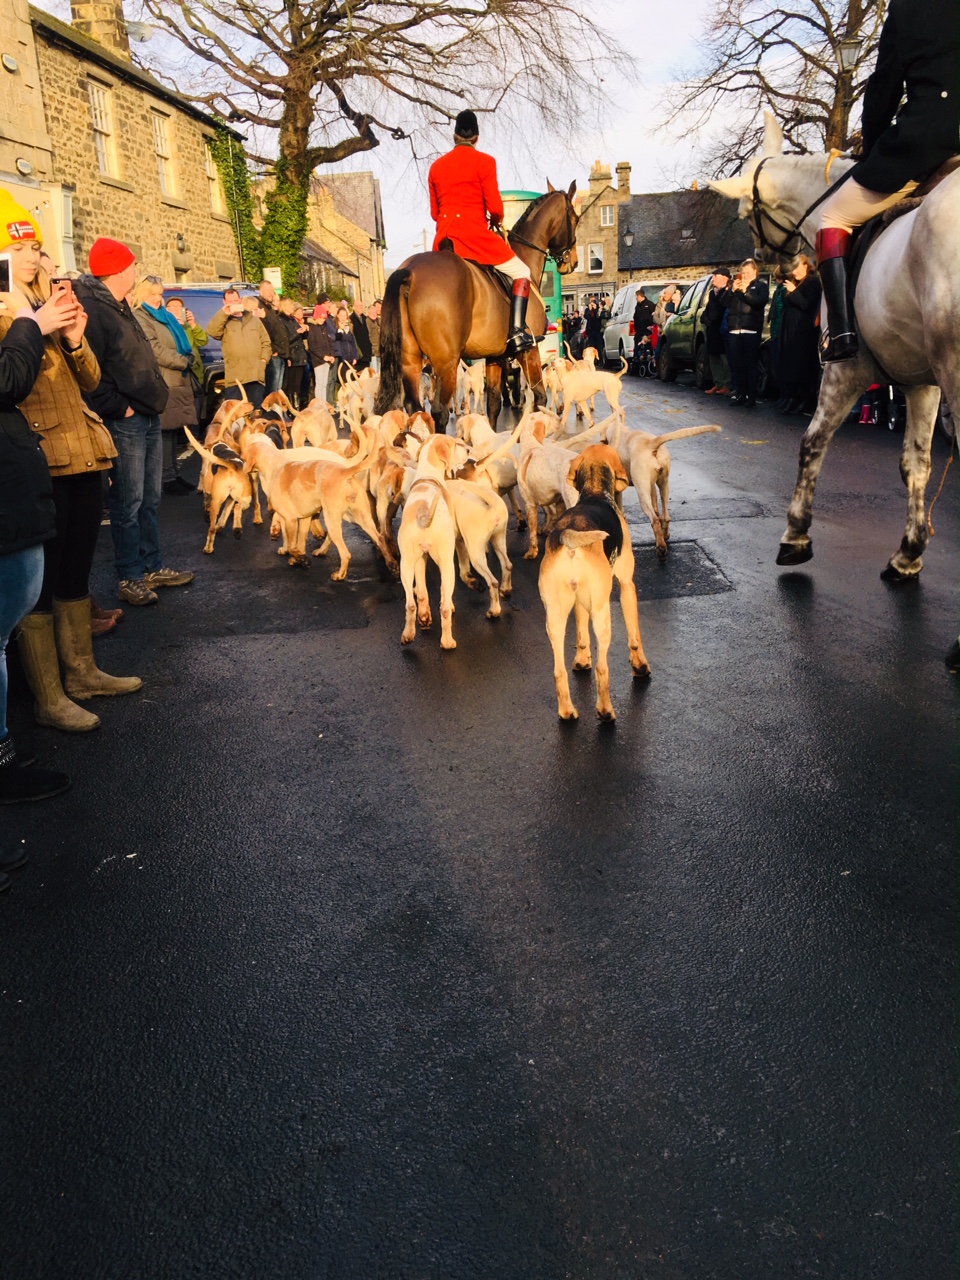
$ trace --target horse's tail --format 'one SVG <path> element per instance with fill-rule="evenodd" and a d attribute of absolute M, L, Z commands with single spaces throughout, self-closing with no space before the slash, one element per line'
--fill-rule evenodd
<path fill-rule="evenodd" d="M 380 384 L 373 413 L 382 415 L 401 405 L 403 400 L 402 371 L 402 340 L 403 334 L 402 291 L 411 279 L 411 269 L 402 268 L 394 271 L 388 279 L 383 300 L 380 327 Z"/>

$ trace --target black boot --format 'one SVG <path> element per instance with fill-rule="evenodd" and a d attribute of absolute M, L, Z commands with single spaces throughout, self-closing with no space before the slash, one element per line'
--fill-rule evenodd
<path fill-rule="evenodd" d="M 848 292 L 847 267 L 845 255 L 851 237 L 847 233 L 830 229 L 817 234 L 818 268 L 827 310 L 828 342 L 823 354 L 824 363 L 854 359 L 858 353 L 858 340 L 853 321 L 852 307 Z"/>
<path fill-rule="evenodd" d="M 32 767 L 16 767 L 16 752 L 9 733 L 0 742 L 0 804 L 29 802 L 52 797 L 70 788 L 70 781 L 66 774 Z"/>
<path fill-rule="evenodd" d="M 530 288 L 530 282 L 527 278 L 514 281 L 511 300 L 510 327 L 505 352 L 509 358 L 518 358 L 536 345 L 536 341 L 526 327 L 526 314 Z"/>

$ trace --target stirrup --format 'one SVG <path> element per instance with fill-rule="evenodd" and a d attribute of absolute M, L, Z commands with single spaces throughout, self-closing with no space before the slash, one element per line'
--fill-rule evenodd
<path fill-rule="evenodd" d="M 842 333 L 833 338 L 828 335 L 827 343 L 822 353 L 822 359 L 824 363 L 842 362 L 856 358 L 859 353 L 859 345 L 857 333 Z"/>
<path fill-rule="evenodd" d="M 513 331 L 508 337 L 505 349 L 505 353 L 508 357 L 517 358 L 528 351 L 533 349 L 537 344 L 535 338 L 526 328 Z"/>

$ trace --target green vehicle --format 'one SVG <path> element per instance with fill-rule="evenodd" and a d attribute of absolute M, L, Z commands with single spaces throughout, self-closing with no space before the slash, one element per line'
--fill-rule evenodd
<path fill-rule="evenodd" d="M 546 259 L 540 286 L 547 315 L 547 333 L 539 345 L 542 362 L 560 354 L 562 302 L 560 284 L 560 273 L 552 259 Z M 501 190 L 505 213 L 502 225 L 508 230 L 513 227 L 527 207 L 545 193 L 523 190 Z"/>
<path fill-rule="evenodd" d="M 686 290 L 682 297 L 677 311 L 666 323 L 657 357 L 658 375 L 662 381 L 674 382 L 681 369 L 693 370 L 695 385 L 702 390 L 708 390 L 713 384 L 706 344 L 703 315 L 709 296 L 712 278 L 712 272 L 702 277 Z M 764 319 L 763 339 L 760 352 L 760 371 L 758 395 L 768 398 L 775 390 L 769 356 L 770 333 L 768 304 Z M 774 282 L 767 273 L 760 276 L 767 283 L 772 297 Z"/>

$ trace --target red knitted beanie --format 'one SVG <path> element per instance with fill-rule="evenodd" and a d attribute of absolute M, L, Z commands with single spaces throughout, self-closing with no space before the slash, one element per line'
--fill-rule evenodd
<path fill-rule="evenodd" d="M 135 262 L 135 255 L 125 243 L 106 237 L 100 237 L 92 244 L 89 255 L 89 270 L 92 275 L 100 278 L 118 274 Z"/>

